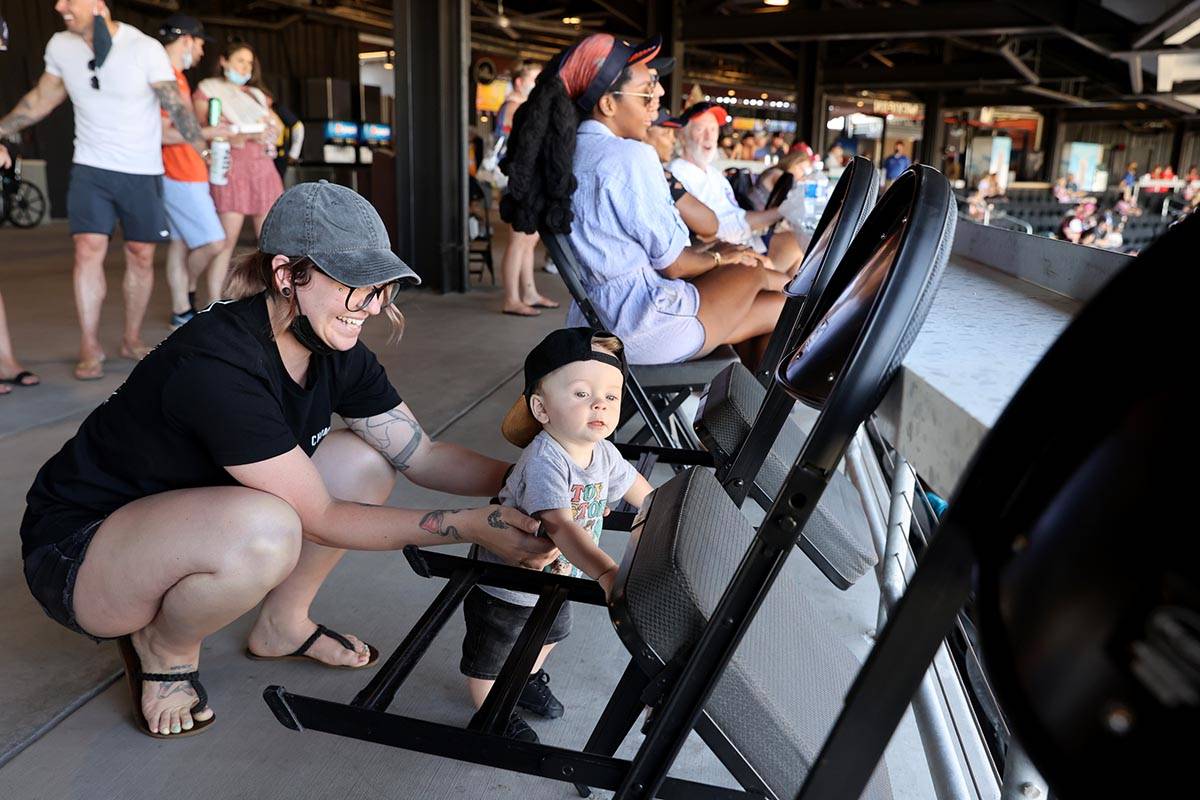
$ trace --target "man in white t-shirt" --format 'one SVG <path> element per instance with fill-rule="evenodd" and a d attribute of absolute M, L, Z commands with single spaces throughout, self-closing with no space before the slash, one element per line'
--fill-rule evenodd
<path fill-rule="evenodd" d="M 67 29 L 52 36 L 45 49 L 45 70 L 34 89 L 24 96 L 10 113 L 0 118 L 0 142 L 13 139 L 18 132 L 38 122 L 69 97 L 73 103 L 75 119 L 74 161 L 68 195 L 68 212 L 74 243 L 74 291 L 82 333 L 80 355 L 74 375 L 81 380 L 102 378 L 105 354 L 99 339 L 100 311 L 106 291 L 103 263 L 114 227 L 119 219 L 125 240 L 126 270 L 123 283 L 126 317 L 120 355 L 137 360 L 150 351 L 141 338 L 141 327 L 153 284 L 152 263 L 155 243 L 170 239 L 162 201 L 161 110 L 165 110 L 185 141 L 204 154 L 204 141 L 194 113 L 182 100 L 170 62 L 161 44 L 130 25 L 114 22 L 105 0 L 57 0 L 53 8 L 62 16 Z M 0 143 L 0 167 L 11 162 L 8 150 Z"/>
<path fill-rule="evenodd" d="M 791 232 L 774 232 L 765 237 L 760 234 L 783 217 L 779 208 L 757 211 L 746 211 L 738 205 L 728 178 L 712 164 L 719 153 L 718 145 L 721 126 L 729 122 L 729 114 L 722 106 L 709 102 L 699 102 L 687 108 L 676 120 L 682 127 L 682 157 L 674 159 L 668 169 L 687 191 L 711 209 L 719 217 L 718 239 L 732 243 L 748 245 L 758 252 L 767 254 L 776 269 L 790 273 L 803 257 L 803 250 Z"/>

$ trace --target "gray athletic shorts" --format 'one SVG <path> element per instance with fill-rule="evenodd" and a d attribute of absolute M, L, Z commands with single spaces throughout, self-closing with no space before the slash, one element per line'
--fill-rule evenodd
<path fill-rule="evenodd" d="M 68 211 L 71 234 L 93 233 L 111 236 L 119 220 L 126 241 L 154 243 L 168 241 L 170 237 L 163 201 L 162 176 L 123 173 L 75 163 L 72 168 L 68 194 Z"/>

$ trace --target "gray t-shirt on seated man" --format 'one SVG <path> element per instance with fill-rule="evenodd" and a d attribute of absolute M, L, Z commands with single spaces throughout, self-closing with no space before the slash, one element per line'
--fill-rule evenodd
<path fill-rule="evenodd" d="M 542 430 L 524 450 L 499 495 L 500 502 L 532 516 L 546 510 L 570 508 L 577 523 L 592 535 L 598 545 L 602 531 L 604 512 L 608 502 L 619 502 L 632 485 L 638 473 L 610 441 L 602 439 L 595 447 L 591 464 L 586 468 L 579 467 L 549 433 Z M 480 585 L 480 589 L 506 602 L 531 607 L 535 605 L 538 598 L 533 594 Z M 582 577 L 582 572 L 562 556 L 543 569 L 548 572 Z M 503 564 L 501 559 L 484 549 L 476 547 L 475 554 L 481 560 Z"/>

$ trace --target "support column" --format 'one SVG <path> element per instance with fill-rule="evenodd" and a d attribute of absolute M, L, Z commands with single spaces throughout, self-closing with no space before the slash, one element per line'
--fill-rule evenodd
<path fill-rule="evenodd" d="M 440 292 L 465 291 L 467 284 L 467 83 L 470 51 L 467 0 L 392 0 L 396 56 L 395 60 L 396 238 L 392 248 L 422 277 L 423 285 Z"/>
<path fill-rule="evenodd" d="M 682 39 L 683 0 L 652 0 L 647 7 L 647 36 L 662 34 L 663 44 L 660 53 L 660 57 L 673 57 L 676 63 L 674 71 L 662 82 L 665 93 L 661 101 L 661 106 L 676 114 L 682 110 L 686 91 L 684 84 L 684 43 Z"/>
<path fill-rule="evenodd" d="M 924 164 L 938 168 L 941 164 L 941 155 L 943 148 L 943 137 L 944 125 L 942 121 L 943 113 L 943 92 L 933 92 L 924 96 L 924 117 L 922 129 L 921 151 L 916 160 Z"/>
<path fill-rule="evenodd" d="M 1042 181 L 1051 182 L 1055 180 L 1060 149 L 1059 145 L 1060 133 L 1062 126 L 1063 110 L 1056 108 L 1043 111 L 1043 122 L 1041 142 L 1041 149 L 1043 153 L 1043 160 L 1041 168 L 1038 172 L 1038 179 Z"/>
<path fill-rule="evenodd" d="M 1181 163 L 1184 138 L 1187 127 L 1186 120 L 1180 119 L 1175 122 L 1175 126 L 1172 141 L 1170 158 L 1169 163 L 1178 176 L 1186 174 L 1187 166 Z"/>
<path fill-rule="evenodd" d="M 798 45 L 797 56 L 798 67 L 795 92 L 796 96 L 796 139 L 806 141 L 816 151 L 823 152 L 825 148 L 822 133 L 825 115 L 825 105 L 824 94 L 821 88 L 822 76 L 822 62 L 825 49 L 823 42 L 806 42 Z"/>

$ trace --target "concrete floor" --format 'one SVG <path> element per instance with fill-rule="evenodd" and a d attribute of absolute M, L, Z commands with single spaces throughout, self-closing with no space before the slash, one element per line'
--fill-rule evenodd
<path fill-rule="evenodd" d="M 201 669 L 220 722 L 206 735 L 176 742 L 159 742 L 138 734 L 130 720 L 130 704 L 113 645 L 97 646 L 49 621 L 35 605 L 21 575 L 17 532 L 25 492 L 39 466 L 71 436 L 84 416 L 119 385 L 133 365 L 115 358 L 120 336 L 120 253 L 115 247 L 107 263 L 110 294 L 104 310 L 103 337 L 111 355 L 105 380 L 84 384 L 70 377 L 78 343 L 70 284 L 70 246 L 65 224 L 55 223 L 31 232 L 0 228 L 0 281 L 19 358 L 42 376 L 43 385 L 0 398 L 0 526 L 10 545 L 0 549 L 0 640 L 0 798 L 47 798 L 242 798 L 394 797 L 563 798 L 573 794 L 562 784 L 314 733 L 294 733 L 281 728 L 260 698 L 262 688 L 275 682 L 296 693 L 347 701 L 370 677 L 303 664 L 253 662 L 241 656 L 250 615 L 205 642 Z M 488 285 L 464 295 L 405 294 L 401 303 L 409 325 L 398 347 L 387 346 L 384 325 L 369 326 L 363 334 L 428 432 L 497 456 L 515 458 L 517 452 L 499 437 L 498 422 L 521 387 L 517 377 L 524 355 L 544 333 L 562 324 L 565 312 L 549 312 L 534 320 L 500 316 L 500 291 Z M 399 553 L 351 553 L 331 577 L 315 604 L 313 618 L 362 637 L 389 654 L 442 585 L 414 576 Z M 580 747 L 628 659 L 602 609 L 580 608 L 576 616 L 576 634 L 559 647 L 547 668 L 569 710 L 563 720 L 532 723 L 545 742 Z M 465 723 L 470 713 L 457 664 L 463 623 L 458 615 L 407 684 L 391 710 L 439 721 Z M 866 653 L 877 594 L 869 579 L 845 593 L 836 592 L 807 562 L 806 582 L 847 644 L 861 657 Z M 887 763 L 898 798 L 927 798 L 933 796 L 915 732 L 908 718 L 890 747 Z M 674 775 L 733 786 L 730 776 L 694 736 L 675 766 Z M 150 343 L 166 335 L 168 308 L 161 268 L 145 331 Z M 400 481 L 391 503 L 434 508 L 450 499 Z M 543 292 L 561 301 L 567 296 L 558 279 L 538 273 Z M 616 555 L 623 548 L 624 534 L 608 534 L 603 545 Z M 639 736 L 625 743 L 622 754 L 632 755 Z"/>

